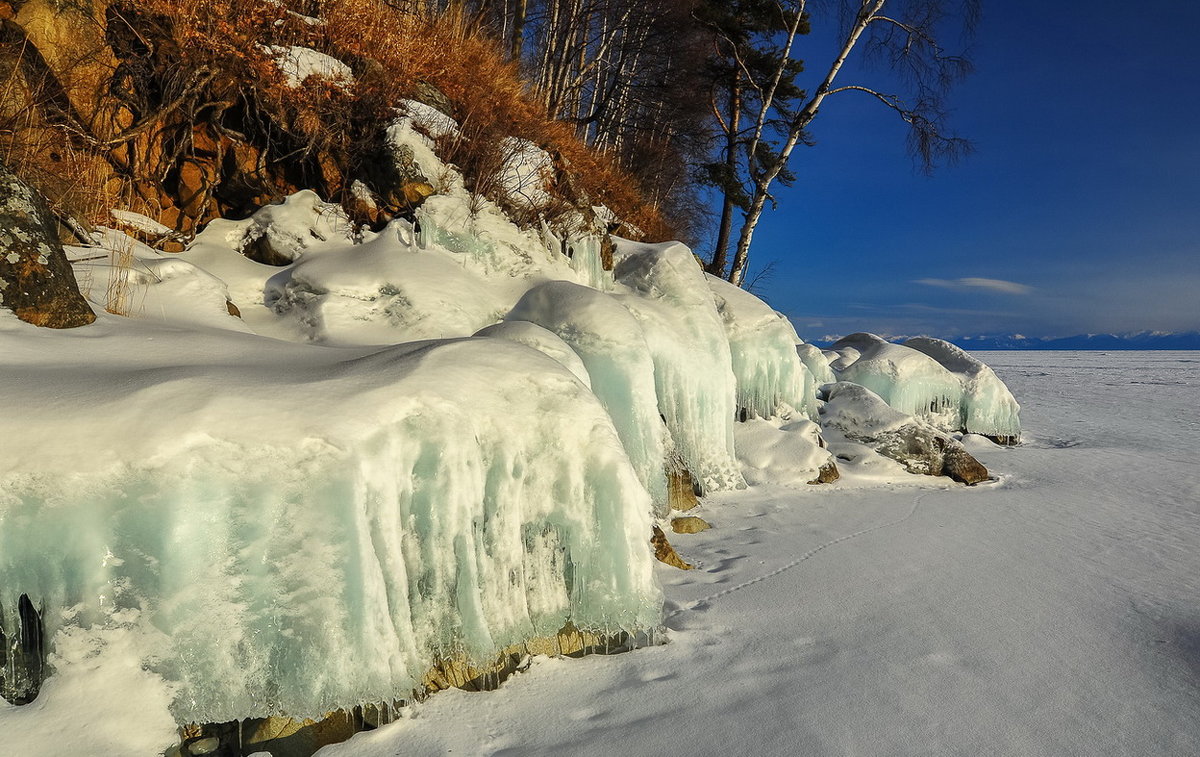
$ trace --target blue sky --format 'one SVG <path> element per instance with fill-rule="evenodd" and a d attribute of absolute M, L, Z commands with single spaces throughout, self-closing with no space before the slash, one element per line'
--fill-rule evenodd
<path fill-rule="evenodd" d="M 952 126 L 975 143 L 976 152 L 957 166 L 940 166 L 931 178 L 919 173 L 904 148 L 905 125 L 870 99 L 849 92 L 827 102 L 812 127 L 817 146 L 798 148 L 791 165 L 800 178 L 794 188 L 778 190 L 779 209 L 766 215 L 752 247 L 751 274 L 774 260 L 772 275 L 753 288 L 792 320 L 806 339 L 861 330 L 887 334 L 927 334 L 949 337 L 978 333 L 1050 336 L 1090 332 L 1200 329 L 1200 43 L 1200 4 L 1175 0 L 1148 0 L 1137 3 L 1014 0 L 1006 3 L 984 1 L 984 18 L 971 45 L 976 71 L 951 94 Z M 802 54 L 813 77 L 823 73 L 831 31 L 818 20 Z M 840 83 L 879 81 L 879 74 L 850 70 Z"/>

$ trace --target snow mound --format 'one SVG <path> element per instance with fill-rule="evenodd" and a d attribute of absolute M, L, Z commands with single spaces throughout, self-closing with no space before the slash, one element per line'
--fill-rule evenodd
<path fill-rule="evenodd" d="M 352 71 L 348 65 L 330 56 L 309 48 L 297 46 L 280 46 L 271 45 L 263 47 L 275 60 L 276 64 L 287 79 L 287 87 L 300 88 L 309 77 L 315 77 L 326 80 L 344 88 L 352 84 L 354 80 Z"/>
<path fill-rule="evenodd" d="M 592 390 L 609 413 L 639 478 L 652 496 L 658 513 L 665 516 L 667 503 L 665 469 L 667 443 L 666 431 L 659 413 L 655 379 L 655 365 L 641 324 L 618 300 L 607 294 L 570 282 L 556 281 L 544 283 L 529 290 L 506 316 L 506 320 L 535 323 L 560 337 L 582 360 L 590 376 Z"/>
<path fill-rule="evenodd" d="M 157 320 L 184 326 L 250 331 L 242 321 L 230 315 L 227 304 L 231 297 L 223 281 L 177 255 L 163 254 L 118 231 L 101 227 L 94 233 L 95 247 L 65 246 L 83 295 L 100 310 L 110 306 L 131 318 Z"/>
<path fill-rule="evenodd" d="M 196 331 L 179 340 L 161 326 L 103 316 L 95 327 L 55 338 L 73 349 L 51 351 L 22 324 L 0 330 L 0 350 L 10 361 L 0 385 L 10 406 L 0 418 L 0 451 L 7 463 L 0 485 L 0 604 L 12 608 L 23 592 L 45 607 L 46 636 L 59 651 L 78 630 L 133 638 L 140 665 L 175 693 L 170 711 L 178 722 L 217 722 L 258 715 L 318 716 L 334 708 L 407 697 L 435 660 L 461 654 L 482 662 L 510 643 L 556 632 L 566 621 L 595 630 L 650 629 L 660 622 L 661 601 L 647 544 L 650 504 L 605 410 L 570 371 L 536 351 L 498 339 L 423 342 L 375 351 L 305 347 L 228 332 Z M 75 672 L 104 677 L 104 665 Z"/>
<path fill-rule="evenodd" d="M 1019 416 L 1020 406 L 1006 386 L 988 366 L 958 347 L 945 341 L 927 337 L 915 337 L 905 341 L 905 346 L 919 351 L 931 357 L 960 380 L 963 392 L 959 430 L 1005 441 L 1015 442 L 1019 439 L 1021 431 Z"/>
<path fill-rule="evenodd" d="M 392 344 L 422 339 L 468 336 L 484 326 L 498 321 L 510 305 L 496 288 L 460 264 L 451 254 L 441 250 L 420 250 L 407 242 L 411 237 L 405 221 L 397 220 L 375 239 L 302 260 L 270 279 L 266 286 L 265 304 L 309 340 L 332 344 Z"/>
<path fill-rule="evenodd" d="M 960 380 L 929 356 L 915 349 L 890 343 L 875 334 L 857 333 L 843 338 L 832 345 L 830 349 L 840 353 L 840 358 L 830 363 L 840 381 L 858 384 L 871 390 L 892 407 L 904 414 L 921 418 L 944 430 L 957 430 L 959 426 L 963 388 Z"/>
<path fill-rule="evenodd" d="M 802 420 L 779 427 L 772 423 L 761 419 L 752 419 L 735 425 L 737 453 L 746 481 L 751 485 L 776 485 L 794 488 L 807 485 L 817 479 L 822 467 L 833 463 L 833 456 L 820 443 L 820 427 L 812 421 Z"/>
<path fill-rule="evenodd" d="M 815 383 L 797 354 L 796 345 L 801 342 L 790 322 L 757 297 L 719 278 L 707 276 L 708 283 L 716 299 L 725 327 L 731 351 L 732 367 L 737 382 L 737 404 L 751 415 L 765 418 L 774 417 L 789 418 L 796 410 L 815 418 Z"/>
<path fill-rule="evenodd" d="M 552 358 L 569 370 L 590 390 L 592 381 L 583 362 L 567 343 L 553 333 L 533 323 L 513 320 L 500 322 L 479 330 L 474 336 L 506 339 L 535 349 Z"/>
<path fill-rule="evenodd" d="M 619 262 L 614 272 L 617 281 L 636 293 L 618 298 L 641 324 L 653 362 L 658 406 L 684 465 L 705 492 L 745 487 L 734 453 L 734 428 L 736 384 L 731 368 L 731 352 L 721 319 L 703 272 L 689 249 L 680 243 L 645 245 L 622 240 L 618 245 Z"/>

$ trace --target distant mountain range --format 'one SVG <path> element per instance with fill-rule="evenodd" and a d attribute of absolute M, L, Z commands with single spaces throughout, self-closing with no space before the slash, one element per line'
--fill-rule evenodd
<path fill-rule="evenodd" d="M 1200 350 L 1200 332 L 1154 332 L 1147 331 L 1127 334 L 1084 334 L 1066 337 L 1028 337 L 1021 335 L 983 335 L 951 338 L 946 340 L 968 350 Z M 811 343 L 820 346 L 827 346 L 837 339 L 829 335 Z M 908 336 L 887 337 L 891 342 L 903 342 Z"/>

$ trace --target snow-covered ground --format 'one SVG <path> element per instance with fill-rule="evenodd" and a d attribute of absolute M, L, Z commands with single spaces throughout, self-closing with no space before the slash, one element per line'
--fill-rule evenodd
<path fill-rule="evenodd" d="M 659 566 L 667 598 L 668 643 L 613 657 L 535 660 L 530 671 L 486 695 L 452 691 L 435 696 L 389 726 L 322 751 L 320 755 L 469 754 L 510 755 L 721 754 L 820 755 L 1200 755 L 1200 353 L 989 353 L 980 354 L 1024 405 L 1025 444 L 1008 450 L 968 437 L 968 446 L 1001 480 L 972 488 L 912 475 L 891 488 L 857 488 L 852 476 L 836 484 L 798 489 L 756 488 L 709 497 L 700 512 L 716 526 L 709 532 L 672 539 L 698 570 L 686 573 Z"/>

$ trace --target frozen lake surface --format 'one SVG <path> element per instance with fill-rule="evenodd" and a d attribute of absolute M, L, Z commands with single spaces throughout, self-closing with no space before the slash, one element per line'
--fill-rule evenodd
<path fill-rule="evenodd" d="M 1200 755 L 1200 352 L 991 352 L 981 353 L 1023 404 L 1024 445 L 1008 450 L 977 442 L 971 447 L 1000 481 L 970 489 L 920 477 L 885 490 L 856 488 L 853 481 L 801 490 L 760 489 L 708 499 L 700 513 L 716 527 L 701 535 L 673 537 L 677 548 L 699 568 L 689 573 L 659 568 L 668 598 L 669 643 L 623 655 L 572 660 L 541 659 L 493 693 L 449 692 L 433 697 L 397 723 L 320 752 L 324 755 L 467 754 L 509 755 L 722 754 L 821 755 L 1098 755 Z"/>

